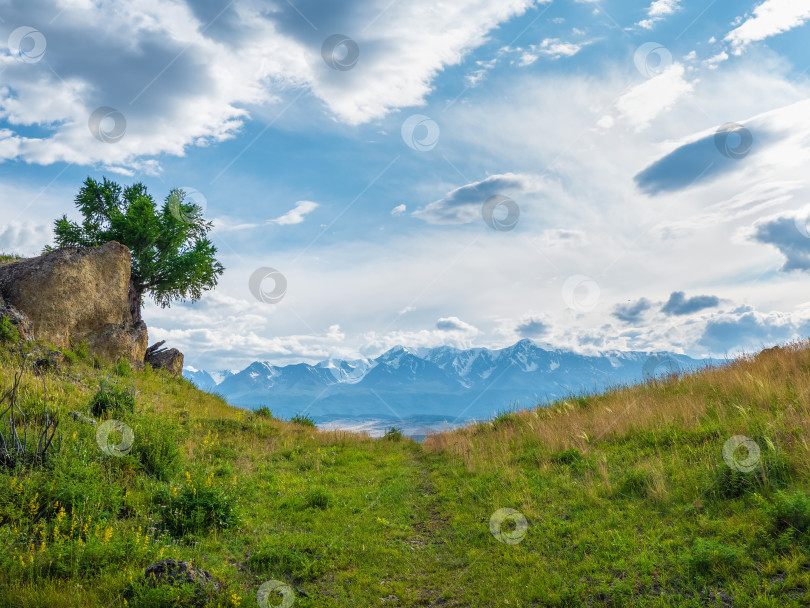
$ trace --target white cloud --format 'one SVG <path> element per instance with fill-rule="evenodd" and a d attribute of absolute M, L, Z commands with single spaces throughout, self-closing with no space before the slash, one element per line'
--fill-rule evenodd
<path fill-rule="evenodd" d="M 542 187 L 542 182 L 535 175 L 508 173 L 490 176 L 485 179 L 456 188 L 443 197 L 413 212 L 413 216 L 432 224 L 466 224 L 481 218 L 481 212 L 484 202 L 492 196 L 509 192 L 526 193 L 538 192 Z"/>
<path fill-rule="evenodd" d="M 292 225 L 304 222 L 306 216 L 319 206 L 315 202 L 303 200 L 296 203 L 294 208 L 276 219 L 269 220 L 268 223 L 271 223 L 279 225 Z"/>
<path fill-rule="evenodd" d="M 163 154 L 183 156 L 189 147 L 220 142 L 235 136 L 252 113 L 270 110 L 275 118 L 290 103 L 313 104 L 312 96 L 297 97 L 308 91 L 339 120 L 352 126 L 382 117 L 395 108 L 422 104 L 435 76 L 445 67 L 460 63 L 468 52 L 486 41 L 488 31 L 535 5 L 534 0 L 507 0 L 495 4 L 484 0 L 463 0 L 441 8 L 429 0 L 394 3 L 383 0 L 345 2 L 340 11 L 323 13 L 315 2 L 296 2 L 297 10 L 319 21 L 315 32 L 289 4 L 281 3 L 271 11 L 249 0 L 236 0 L 218 14 L 201 4 L 180 0 L 165 3 L 124 0 L 65 5 L 57 0 L 44 1 L 35 7 L 6 6 L 0 39 L 7 39 L 10 23 L 48 22 L 45 34 L 49 43 L 43 61 L 28 64 L 5 54 L 0 57 L 4 86 L 0 91 L 0 116 L 10 127 L 0 133 L 0 159 L 19 159 L 40 165 L 63 161 L 83 165 L 100 165 L 125 175 L 137 171 L 160 172 L 153 157 Z M 343 72 L 329 67 L 322 57 L 322 45 L 327 31 L 354 31 L 360 54 L 355 68 Z M 127 122 L 123 138 L 114 143 L 101 142 L 90 133 L 88 122 L 92 113 L 103 105 L 119 110 Z M 42 127 L 46 135 L 29 135 L 25 127 Z"/>
<path fill-rule="evenodd" d="M 393 216 L 398 216 L 403 214 L 406 210 L 406 205 L 404 204 L 400 204 L 396 206 L 389 212 Z"/>
<path fill-rule="evenodd" d="M 666 16 L 672 14 L 681 7 L 679 0 L 654 0 L 648 10 L 648 16 L 653 17 Z"/>
<path fill-rule="evenodd" d="M 531 46 L 532 49 L 556 59 L 562 57 L 570 57 L 576 54 L 582 49 L 583 45 L 574 43 L 561 41 L 562 40 L 554 38 L 543 40 L 539 47 Z"/>
<path fill-rule="evenodd" d="M 439 318 L 436 324 L 436 328 L 441 331 L 448 332 L 459 332 L 469 334 L 473 336 L 479 333 L 478 329 L 470 324 L 463 321 L 455 316 L 450 316 L 452 317 Z"/>
<path fill-rule="evenodd" d="M 666 17 L 674 13 L 681 8 L 680 4 L 680 0 L 654 0 L 648 9 L 647 13 L 648 19 L 639 21 L 636 25 L 645 29 L 652 29 L 654 24 L 662 20 Z"/>
<path fill-rule="evenodd" d="M 741 54 L 745 47 L 752 42 L 763 40 L 769 37 L 803 25 L 810 17 L 810 3 L 793 0 L 766 0 L 754 8 L 753 14 L 740 25 L 726 35 L 725 40 L 731 43 L 735 55 Z"/>
<path fill-rule="evenodd" d="M 641 130 L 647 127 L 652 120 L 662 113 L 668 110 L 684 95 L 693 90 L 692 84 L 684 79 L 685 70 L 682 65 L 675 63 L 660 74 L 635 86 L 617 100 L 616 107 L 620 114 L 620 118 L 633 125 L 636 130 Z"/>
<path fill-rule="evenodd" d="M 725 51 L 721 51 L 721 52 L 704 61 L 704 64 L 711 69 L 716 69 L 719 64 L 727 60 L 729 56 Z"/>

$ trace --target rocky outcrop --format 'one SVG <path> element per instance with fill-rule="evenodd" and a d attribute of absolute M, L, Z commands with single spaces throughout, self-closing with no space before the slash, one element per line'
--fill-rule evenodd
<path fill-rule="evenodd" d="M 189 584 L 193 585 L 197 594 L 202 593 L 211 588 L 217 591 L 220 589 L 220 585 L 210 573 L 187 562 L 173 559 L 167 559 L 156 562 L 145 569 L 145 574 L 146 581 L 150 586 L 165 585 L 179 586 Z"/>
<path fill-rule="evenodd" d="M 162 368 L 177 376 L 182 376 L 184 357 L 183 353 L 175 348 L 167 349 L 148 351 L 145 360 L 153 369 Z"/>
<path fill-rule="evenodd" d="M 129 249 L 119 243 L 112 241 L 97 247 L 75 248 L 62 248 L 37 257 L 0 265 L 0 297 L 29 320 L 34 338 L 64 349 L 87 341 L 88 352 L 112 361 L 126 359 L 137 368 L 142 368 L 147 345 L 147 331 L 144 322 L 133 322 L 128 299 L 131 261 Z"/>
<path fill-rule="evenodd" d="M 21 311 L 9 303 L 5 302 L 1 295 L 0 298 L 0 319 L 4 318 L 8 318 L 11 323 L 16 327 L 20 340 L 28 340 L 33 339 L 33 328 L 30 319 Z"/>

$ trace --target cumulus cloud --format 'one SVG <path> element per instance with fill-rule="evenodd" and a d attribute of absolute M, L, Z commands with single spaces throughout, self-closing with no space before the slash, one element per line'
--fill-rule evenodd
<path fill-rule="evenodd" d="M 644 313 L 652 307 L 652 303 L 646 298 L 641 297 L 638 301 L 616 304 L 611 314 L 614 317 L 625 323 L 632 324 L 638 323 L 641 319 Z"/>
<path fill-rule="evenodd" d="M 318 204 L 314 202 L 305 200 L 303 201 L 298 201 L 293 209 L 279 217 L 268 221 L 270 223 L 280 225 L 289 225 L 298 224 L 304 222 L 305 216 L 318 207 Z"/>
<path fill-rule="evenodd" d="M 7 123 L 0 133 L 0 159 L 18 159 L 44 165 L 62 161 L 85 165 L 97 165 L 126 174 L 138 171 L 155 174 L 161 170 L 154 157 L 163 154 L 184 156 L 188 147 L 221 142 L 236 135 L 255 108 L 271 107 L 276 118 L 305 93 L 324 106 L 339 120 L 352 126 L 382 117 L 395 108 L 420 105 L 431 90 L 431 81 L 443 68 L 460 63 L 469 51 L 486 41 L 488 31 L 534 6 L 534 0 L 507 0 L 495 4 L 484 0 L 462 0 L 441 8 L 428 0 L 400 3 L 381 0 L 343 2 L 339 11 L 326 8 L 321 0 L 279 3 L 270 10 L 251 0 L 236 0 L 221 6 L 189 0 L 159 3 L 123 0 L 65 4 L 57 0 L 36 0 L 5 6 L 0 38 L 7 41 L 13 24 L 42 23 L 46 49 L 40 61 L 24 62 L 7 53 L 0 56 L 4 85 L 0 92 L 0 118 Z M 353 70 L 333 70 L 322 57 L 325 32 L 352 32 L 361 54 Z M 105 120 L 92 123 L 91 116 L 99 107 L 108 107 Z"/>
<path fill-rule="evenodd" d="M 753 352 L 776 343 L 798 338 L 806 335 L 810 326 L 807 319 L 795 318 L 790 315 L 775 313 L 768 314 L 750 310 L 742 310 L 716 316 L 708 321 L 698 342 L 712 353 L 739 352 L 744 351 Z"/>
<path fill-rule="evenodd" d="M 783 273 L 795 270 L 810 272 L 810 234 L 807 230 L 807 214 L 796 217 L 792 216 L 783 216 L 761 220 L 755 224 L 751 238 L 758 242 L 776 247 L 785 258 L 785 262 L 780 269 Z"/>
<path fill-rule="evenodd" d="M 667 16 L 671 15 L 681 8 L 680 4 L 680 0 L 654 0 L 647 11 L 648 18 L 635 24 L 645 29 L 652 29 L 653 25 L 662 20 Z"/>
<path fill-rule="evenodd" d="M 469 223 L 481 217 L 481 209 L 484 202 L 492 196 L 509 192 L 530 193 L 539 191 L 541 187 L 540 179 L 536 176 L 527 174 L 506 173 L 492 176 L 480 181 L 467 184 L 453 190 L 442 198 L 414 211 L 413 216 L 432 224 L 460 224 Z"/>
<path fill-rule="evenodd" d="M 525 318 L 518 323 L 515 328 L 515 332 L 520 336 L 524 338 L 530 338 L 539 337 L 547 334 L 550 328 L 547 322 L 545 322 L 541 317 L 531 316 Z"/>
<path fill-rule="evenodd" d="M 0 226 L 0 252 L 28 256 L 39 255 L 45 245 L 52 242 L 52 227 L 46 224 L 30 222 L 12 222 L 4 226 Z"/>
<path fill-rule="evenodd" d="M 400 204 L 391 209 L 390 214 L 393 216 L 398 216 L 403 214 L 406 210 L 406 205 L 404 204 Z"/>
<path fill-rule="evenodd" d="M 672 108 L 679 98 L 693 90 L 693 85 L 685 79 L 685 69 L 681 64 L 675 63 L 656 76 L 637 85 L 619 98 L 616 103 L 616 107 L 619 113 L 619 118 L 631 124 L 639 131 L 647 127 L 652 120 L 662 113 Z"/>
<path fill-rule="evenodd" d="M 462 332 L 474 334 L 478 333 L 478 329 L 454 316 L 443 318 L 438 319 L 436 326 L 437 330 L 446 331 Z"/>
<path fill-rule="evenodd" d="M 668 300 L 660 310 L 667 315 L 681 316 L 697 312 L 704 309 L 718 306 L 720 302 L 719 297 L 705 295 L 695 296 L 687 298 L 682 290 L 671 294 Z"/>
<path fill-rule="evenodd" d="M 797 2 L 793 0 L 766 0 L 754 8 L 753 14 L 740 25 L 726 35 L 725 40 L 731 43 L 734 54 L 741 54 L 745 47 L 752 42 L 759 41 L 803 25 L 810 17 L 810 5 L 804 2 Z"/>

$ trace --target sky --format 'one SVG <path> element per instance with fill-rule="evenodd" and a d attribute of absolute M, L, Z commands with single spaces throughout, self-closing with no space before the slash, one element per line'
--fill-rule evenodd
<path fill-rule="evenodd" d="M 85 178 L 106 176 L 124 185 L 142 181 L 158 202 L 182 187 L 215 224 L 210 236 L 227 271 L 203 298 L 162 309 L 148 300 L 143 311 L 151 339 L 183 350 L 188 367 L 237 370 L 258 359 L 277 364 L 375 356 L 395 345 L 501 348 L 527 337 L 541 346 L 591 354 L 612 350 L 666 350 L 696 356 L 731 356 L 810 335 L 810 171 L 810 5 L 792 0 L 695 1 L 425 0 L 0 0 L 0 251 L 36 256 L 52 239 L 52 221 L 63 214 L 79 219 L 72 201 Z"/>

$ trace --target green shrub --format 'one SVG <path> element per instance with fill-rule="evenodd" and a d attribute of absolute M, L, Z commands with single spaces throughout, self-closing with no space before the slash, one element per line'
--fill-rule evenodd
<path fill-rule="evenodd" d="M 721 578 L 728 573 L 740 569 L 747 560 L 744 552 L 739 548 L 709 539 L 696 538 L 692 546 L 682 557 L 684 564 L 689 572 L 700 577 L 711 579 Z"/>
<path fill-rule="evenodd" d="M 281 578 L 289 578 L 297 580 L 314 580 L 322 574 L 323 567 L 319 567 L 319 556 L 315 556 L 313 550 L 307 546 L 301 547 L 301 543 L 288 541 L 283 544 L 275 539 L 257 548 L 255 552 L 251 554 L 246 563 L 247 568 L 254 573 Z"/>
<path fill-rule="evenodd" d="M 268 418 L 272 418 L 272 414 L 270 409 L 265 406 L 260 407 L 254 410 L 254 414 L 260 417 Z"/>
<path fill-rule="evenodd" d="M 162 508 L 164 525 L 171 534 L 179 538 L 187 534 L 201 534 L 213 529 L 226 529 L 238 524 L 237 499 L 221 487 L 215 485 L 209 486 L 205 483 L 199 485 L 189 481 L 180 489 L 173 489 L 164 486 L 156 492 L 155 499 Z"/>
<path fill-rule="evenodd" d="M 618 492 L 622 495 L 628 497 L 646 497 L 650 486 L 650 474 L 647 470 L 634 469 L 624 473 L 618 485 Z"/>
<path fill-rule="evenodd" d="M 71 347 L 73 352 L 78 358 L 82 360 L 87 361 L 89 357 L 88 350 L 87 341 L 83 340 L 80 344 L 77 345 L 70 341 Z"/>
<path fill-rule="evenodd" d="M 584 458 L 580 451 L 575 448 L 570 449 L 553 453 L 550 457 L 550 461 L 555 464 L 562 465 L 577 465 L 583 462 Z"/>
<path fill-rule="evenodd" d="M 19 339 L 19 333 L 15 325 L 11 322 L 9 318 L 4 316 L 5 317 L 0 318 L 0 343 L 16 343 Z"/>
<path fill-rule="evenodd" d="M 106 414 L 117 415 L 134 412 L 135 400 L 134 390 L 114 385 L 107 385 L 103 383 L 91 401 L 91 412 L 96 418 Z"/>
<path fill-rule="evenodd" d="M 314 427 L 316 426 L 314 420 L 310 416 L 302 414 L 297 414 L 290 419 L 290 422 L 299 424 L 303 426 Z"/>
<path fill-rule="evenodd" d="M 791 528 L 799 533 L 806 533 L 810 527 L 810 498 L 802 491 L 797 491 L 789 495 L 780 491 L 775 494 L 773 501 L 766 508 L 776 532 L 781 532 Z"/>
<path fill-rule="evenodd" d="M 506 410 L 498 413 L 492 421 L 493 428 L 500 428 L 511 425 L 515 420 L 514 413 L 510 410 Z"/>
<path fill-rule="evenodd" d="M 323 510 L 327 509 L 333 500 L 332 494 L 323 488 L 313 488 L 307 492 L 305 499 L 305 503 L 308 508 L 317 508 Z"/>
<path fill-rule="evenodd" d="M 180 462 L 180 450 L 177 436 L 179 432 L 176 426 L 166 420 L 162 420 L 149 416 L 140 416 L 134 426 L 135 440 L 131 454 L 135 457 L 146 472 L 161 481 L 167 481 L 176 473 Z"/>
<path fill-rule="evenodd" d="M 122 377 L 128 377 L 131 375 L 132 371 L 131 365 L 129 361 L 125 359 L 121 359 L 114 365 L 114 371 L 117 376 Z"/>
<path fill-rule="evenodd" d="M 783 488 L 790 482 L 792 475 L 792 468 L 786 456 L 779 452 L 770 450 L 761 452 L 760 461 L 755 469 L 749 472 L 733 469 L 724 462 L 718 465 L 719 467 L 712 493 L 723 498 L 735 498 L 754 492 L 772 488 L 778 489 Z"/>
<path fill-rule="evenodd" d="M 401 429 L 397 427 L 391 427 L 385 432 L 384 438 L 391 441 L 400 441 L 403 437 Z"/>

